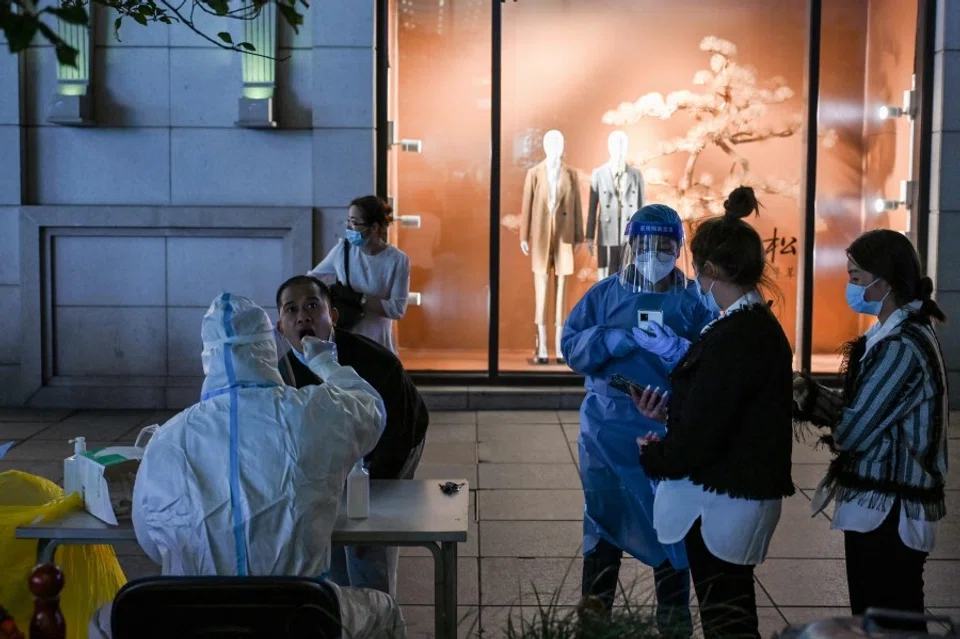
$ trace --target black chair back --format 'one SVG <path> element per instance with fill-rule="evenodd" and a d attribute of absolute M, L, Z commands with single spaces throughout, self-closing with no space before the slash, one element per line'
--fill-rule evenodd
<path fill-rule="evenodd" d="M 327 584 L 303 578 L 271 577 L 153 577 L 128 582 L 114 598 L 111 619 L 112 639 L 311 639 L 341 639 L 339 603 L 332 588 Z"/>

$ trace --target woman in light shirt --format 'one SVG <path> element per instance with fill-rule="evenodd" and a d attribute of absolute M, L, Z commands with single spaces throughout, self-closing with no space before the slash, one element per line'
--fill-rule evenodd
<path fill-rule="evenodd" d="M 797 375 L 794 387 L 795 415 L 799 420 L 830 429 L 823 439 L 836 455 L 814 497 L 814 511 L 821 511 L 832 501 L 836 502 L 831 528 L 844 531 L 847 577 L 852 613 L 860 616 L 870 607 L 924 613 L 923 571 L 928 554 L 934 549 L 938 522 L 945 516 L 948 422 L 947 373 L 933 324 L 947 319 L 932 297 L 934 283 L 922 274 L 918 254 L 906 236 L 891 230 L 874 230 L 859 237 L 847 250 L 849 279 L 845 296 L 853 312 L 877 317 L 879 321 L 845 348 L 844 387 L 839 392 L 820 385 L 807 376 Z M 924 621 L 879 620 L 881 624 L 893 629 L 926 632 Z"/>
<path fill-rule="evenodd" d="M 409 257 L 399 249 L 387 243 L 387 229 L 393 221 L 392 207 L 378 196 L 370 195 L 353 199 L 348 209 L 346 239 L 335 246 L 320 263 L 307 273 L 332 286 L 336 281 L 346 284 L 345 259 L 349 261 L 349 286 L 362 295 L 363 317 L 354 325 L 348 328 L 350 332 L 364 336 L 397 353 L 393 338 L 393 321 L 401 319 L 405 315 L 408 302 L 410 278 Z"/>

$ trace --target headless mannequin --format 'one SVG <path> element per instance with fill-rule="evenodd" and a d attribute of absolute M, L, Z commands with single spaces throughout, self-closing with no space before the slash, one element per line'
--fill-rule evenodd
<path fill-rule="evenodd" d="M 588 245 L 591 255 L 598 254 L 598 280 L 602 280 L 618 270 L 620 265 L 621 240 L 625 230 L 624 225 L 631 215 L 644 204 L 642 177 L 637 169 L 627 164 L 628 136 L 624 131 L 613 131 L 608 138 L 608 161 L 593 171 L 588 215 L 587 234 Z"/>
<path fill-rule="evenodd" d="M 545 135 L 543 141 L 548 186 L 550 190 L 549 197 L 549 206 L 551 214 L 557 205 L 559 186 L 563 168 L 561 160 L 564 148 L 564 138 L 559 130 L 550 130 Z M 561 345 L 565 290 L 565 276 L 557 274 L 555 290 L 556 308 L 555 352 L 557 362 L 562 362 Z M 535 299 L 537 310 L 536 316 L 541 317 L 546 303 L 551 275 L 550 273 L 534 273 Z M 546 324 L 537 323 L 537 340 L 536 363 L 544 363 L 548 362 L 547 333 Z M 525 256 L 530 256 L 530 244 L 524 239 L 519 246 Z"/>
<path fill-rule="evenodd" d="M 622 188 L 623 184 L 622 179 L 626 170 L 626 163 L 628 139 L 626 133 L 619 131 L 615 131 L 608 137 L 608 147 L 609 157 L 607 166 L 614 176 L 614 182 L 618 189 L 618 196 L 622 195 Z M 610 266 L 609 261 L 606 267 L 598 267 L 598 279 L 601 280 L 609 276 Z M 619 263 L 613 267 L 619 270 Z M 602 246 L 599 250 L 606 250 Z"/>

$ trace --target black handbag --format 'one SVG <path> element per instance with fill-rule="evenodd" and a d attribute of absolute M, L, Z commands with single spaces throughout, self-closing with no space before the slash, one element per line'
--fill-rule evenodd
<path fill-rule="evenodd" d="M 355 290 L 350 286 L 349 273 L 349 259 L 350 245 L 348 241 L 344 239 L 344 266 L 345 284 L 338 281 L 331 286 L 331 294 L 333 306 L 338 312 L 337 327 L 348 331 L 357 324 L 365 315 L 363 307 L 363 294 Z"/>

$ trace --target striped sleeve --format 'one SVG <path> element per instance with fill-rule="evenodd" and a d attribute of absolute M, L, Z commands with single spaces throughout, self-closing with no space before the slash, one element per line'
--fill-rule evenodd
<path fill-rule="evenodd" d="M 911 349 L 900 340 L 885 340 L 876 346 L 878 351 L 872 364 L 863 371 L 863 379 L 849 407 L 844 409 L 834 430 L 835 445 L 838 449 L 859 452 L 869 450 L 888 429 L 905 415 L 915 409 L 922 400 L 922 370 L 921 363 Z"/>

